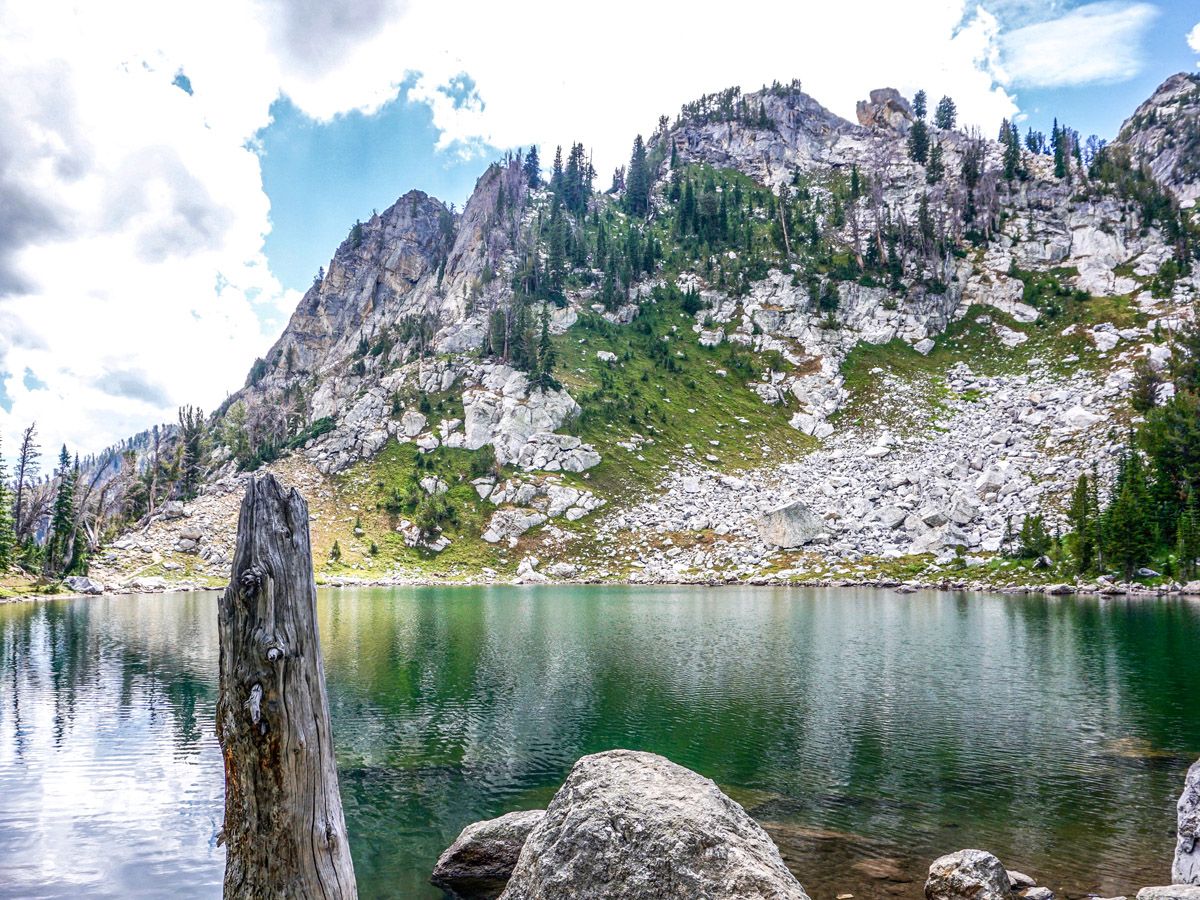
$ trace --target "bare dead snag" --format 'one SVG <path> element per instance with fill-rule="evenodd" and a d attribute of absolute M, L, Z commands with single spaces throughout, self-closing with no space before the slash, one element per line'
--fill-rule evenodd
<path fill-rule="evenodd" d="M 217 734 L 223 751 L 226 793 L 223 841 L 227 848 L 223 898 L 315 898 L 349 900 L 357 895 L 336 772 L 316 614 L 316 590 L 312 565 L 307 504 L 295 489 L 286 490 L 271 474 L 251 480 L 241 507 L 230 583 L 219 602 L 220 691 L 217 709 Z"/>

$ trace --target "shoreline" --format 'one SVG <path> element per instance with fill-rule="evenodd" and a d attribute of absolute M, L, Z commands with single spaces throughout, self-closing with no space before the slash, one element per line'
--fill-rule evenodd
<path fill-rule="evenodd" d="M 768 577 L 690 580 L 655 579 L 642 581 L 614 579 L 554 579 L 539 577 L 456 579 L 400 576 L 366 579 L 344 578 L 317 581 L 317 588 L 456 587 L 572 587 L 581 586 L 644 587 L 757 587 L 823 589 L 865 589 L 886 590 L 901 594 L 931 591 L 1005 595 L 1132 597 L 1142 599 L 1168 597 L 1200 599 L 1200 583 L 1155 585 L 1089 582 L 1082 584 L 1057 583 L 1017 585 L 960 580 L 921 581 L 890 578 L 862 579 L 815 579 L 795 580 Z M 104 589 L 98 592 L 62 591 L 29 592 L 0 598 L 0 605 L 24 601 L 67 600 L 189 592 L 221 592 L 227 585 L 208 585 L 185 581 L 173 582 L 162 580 L 151 584 L 124 586 L 116 590 Z"/>

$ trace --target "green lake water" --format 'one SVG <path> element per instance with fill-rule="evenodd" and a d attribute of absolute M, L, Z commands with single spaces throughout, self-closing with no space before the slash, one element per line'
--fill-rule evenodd
<path fill-rule="evenodd" d="M 921 896 L 921 879 L 932 857 L 967 846 L 987 849 L 1066 896 L 1115 895 L 1169 880 L 1176 798 L 1188 763 L 1200 753 L 1200 605 L 1181 600 L 1074 599 L 876 591 L 749 588 L 503 587 L 322 590 L 319 613 L 340 778 L 360 894 L 365 898 L 439 898 L 425 880 L 437 855 L 469 821 L 546 804 L 578 756 L 615 747 L 652 750 L 712 778 L 766 826 L 813 899 Z M 0 898 L 219 898 L 224 854 L 214 841 L 222 816 L 222 767 L 213 729 L 217 656 L 215 593 L 0 604 Z"/>

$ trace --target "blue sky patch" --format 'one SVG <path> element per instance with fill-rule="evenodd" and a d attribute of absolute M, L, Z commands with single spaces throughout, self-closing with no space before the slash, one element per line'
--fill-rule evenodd
<path fill-rule="evenodd" d="M 27 367 L 24 372 L 22 381 L 27 390 L 32 391 L 47 388 L 46 383 L 37 377 L 31 369 Z"/>
<path fill-rule="evenodd" d="M 321 124 L 303 114 L 285 97 L 272 105 L 272 123 L 258 134 L 264 188 L 271 202 L 271 229 L 264 248 L 272 271 L 286 287 L 305 291 L 357 219 L 364 220 L 393 204 L 401 195 L 415 188 L 461 208 L 490 159 L 500 152 L 487 147 L 485 157 L 435 149 L 439 135 L 427 104 L 408 102 L 406 89 L 372 116 L 354 112 Z M 470 102 L 475 93 L 474 82 L 464 77 L 452 88 L 455 101 Z"/>

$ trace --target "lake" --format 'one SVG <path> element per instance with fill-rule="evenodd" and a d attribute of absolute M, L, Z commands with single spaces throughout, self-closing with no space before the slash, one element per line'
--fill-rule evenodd
<path fill-rule="evenodd" d="M 319 614 L 341 785 L 360 893 L 365 898 L 439 898 L 426 880 L 437 854 L 471 821 L 546 804 L 579 755 L 616 747 L 656 751 L 713 779 L 767 827 L 812 898 L 920 897 L 924 873 L 934 856 L 965 847 L 982 847 L 1065 896 L 1114 895 L 1169 881 L 1176 801 L 1188 763 L 1200 753 L 1200 605 L 1184 600 L 1074 599 L 835 589 L 572 586 L 545 587 L 345 589 L 319 592 Z M 224 856 L 215 839 L 222 817 L 222 765 L 213 729 L 217 671 L 216 594 L 207 593 L 0 604 L 0 898 L 219 897 Z"/>

